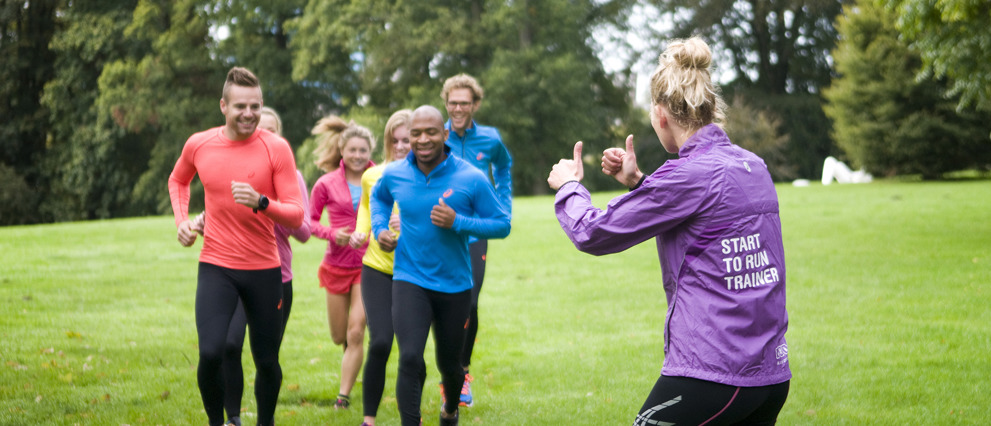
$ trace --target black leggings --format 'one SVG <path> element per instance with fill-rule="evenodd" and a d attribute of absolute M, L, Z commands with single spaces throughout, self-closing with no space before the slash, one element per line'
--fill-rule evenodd
<path fill-rule="evenodd" d="M 789 391 L 790 381 L 773 385 L 758 387 L 738 387 L 685 377 L 661 376 L 656 383 L 634 422 L 634 426 L 663 424 L 694 425 L 773 425 L 786 400 Z"/>
<path fill-rule="evenodd" d="M 392 317 L 392 289 L 393 285 L 392 276 L 363 264 L 361 276 L 362 297 L 366 315 L 366 321 L 370 336 L 363 373 L 363 416 L 376 417 L 384 390 L 386 375 L 386 366 L 392 350 L 394 335 Z"/>
<path fill-rule="evenodd" d="M 225 383 L 224 407 L 229 419 L 239 415 L 240 411 L 244 384 L 241 358 L 246 331 L 247 319 L 240 298 L 230 324 L 227 336 L 223 364 Z M 293 290 L 292 285 L 292 279 L 283 283 L 283 316 L 282 333 L 283 337 L 291 311 Z"/>
<path fill-rule="evenodd" d="M 221 425 L 224 420 L 224 375 L 222 367 L 229 326 L 240 299 L 244 307 L 249 328 L 251 349 L 256 367 L 255 393 L 258 407 L 258 424 L 272 424 L 281 383 L 282 375 L 278 354 L 283 325 L 281 270 L 277 268 L 261 270 L 236 270 L 200 262 L 195 308 L 199 350 L 198 382 L 205 410 L 211 425 Z"/>
<path fill-rule="evenodd" d="M 398 405 L 403 425 L 418 425 L 420 421 L 420 406 L 424 382 L 426 378 L 426 366 L 424 360 L 424 352 L 431 324 L 433 323 L 437 367 L 440 372 L 445 391 L 446 405 L 443 409 L 450 413 L 456 410 L 460 401 L 460 393 L 464 380 L 464 373 L 458 361 L 464 336 L 464 324 L 468 316 L 471 294 L 468 290 L 457 293 L 445 293 L 428 290 L 408 282 L 397 280 L 393 284 L 393 300 L 403 302 L 393 304 L 393 324 L 400 353 L 399 368 L 396 389 Z"/>
<path fill-rule="evenodd" d="M 461 366 L 465 368 L 470 367 L 472 354 L 478 330 L 478 307 L 479 297 L 485 274 L 487 247 L 487 239 L 480 239 L 469 245 L 470 256 L 472 271 L 473 285 L 471 291 L 472 295 L 470 312 L 470 316 L 465 328 L 465 338 L 462 350 L 461 359 Z"/>

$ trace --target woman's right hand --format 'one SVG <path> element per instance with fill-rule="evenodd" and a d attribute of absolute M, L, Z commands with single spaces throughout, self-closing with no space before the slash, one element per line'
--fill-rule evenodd
<path fill-rule="evenodd" d="M 357 249 L 364 245 L 367 239 L 367 233 L 355 232 L 350 235 L 349 244 L 352 249 Z"/>
<path fill-rule="evenodd" d="M 636 158 L 633 141 L 633 135 L 629 135 L 626 140 L 626 150 L 619 148 L 609 148 L 603 151 L 601 164 L 603 173 L 614 177 L 617 181 L 631 189 L 639 182 L 643 175 L 638 168 L 636 162 Z"/>

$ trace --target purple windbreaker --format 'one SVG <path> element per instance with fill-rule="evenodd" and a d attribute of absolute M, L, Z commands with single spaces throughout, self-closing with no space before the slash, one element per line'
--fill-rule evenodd
<path fill-rule="evenodd" d="M 620 252 L 652 237 L 656 240 L 668 306 L 665 334 L 665 357 L 661 374 L 667 376 L 684 376 L 735 386 L 755 387 L 781 383 L 791 379 L 785 337 L 788 320 L 785 304 L 785 264 L 777 195 L 765 163 L 757 156 L 733 144 L 717 125 L 707 125 L 691 137 L 680 150 L 679 159 L 668 161 L 646 178 L 639 188 L 610 201 L 605 212 L 592 205 L 589 192 L 579 183 L 566 183 L 556 194 L 555 209 L 562 228 L 579 250 L 596 255 Z"/>

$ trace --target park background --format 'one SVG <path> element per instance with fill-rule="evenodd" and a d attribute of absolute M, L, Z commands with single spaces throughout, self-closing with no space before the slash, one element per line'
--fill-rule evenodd
<path fill-rule="evenodd" d="M 830 155 L 881 178 L 911 175 L 933 180 L 960 169 L 987 171 L 991 160 L 991 32 L 991 4 L 984 0 L 618 0 L 411 1 L 347 0 L 230 1 L 224 0 L 2 0 L 0 12 L 0 225 L 43 223 L 170 214 L 166 181 L 186 139 L 194 132 L 223 124 L 218 102 L 226 70 L 235 65 L 252 69 L 261 79 L 265 103 L 281 113 L 285 134 L 309 183 L 321 173 L 313 165 L 311 129 L 320 117 L 337 113 L 379 133 L 393 111 L 428 104 L 443 107 L 439 89 L 445 79 L 462 71 L 477 77 L 486 92 L 476 120 L 498 127 L 514 158 L 514 194 L 547 194 L 546 172 L 578 139 L 585 142 L 588 165 L 599 163 L 596 154 L 634 134 L 642 169 L 650 172 L 668 157 L 650 128 L 643 85 L 668 39 L 698 34 L 713 45 L 715 76 L 730 107 L 727 128 L 731 140 L 765 158 L 776 181 L 819 178 L 824 158 Z M 610 179 L 591 175 L 585 183 L 593 190 L 610 189 Z M 194 186 L 192 209 L 202 208 L 201 190 Z"/>
<path fill-rule="evenodd" d="M 310 128 L 327 113 L 353 119 L 379 133 L 393 110 L 440 102 L 442 80 L 461 71 L 477 76 L 487 91 L 477 121 L 499 127 L 515 159 L 516 204 L 513 236 L 494 245 L 484 305 L 492 328 L 484 333 L 480 396 L 494 405 L 473 408 L 471 421 L 493 424 L 627 424 L 659 372 L 664 305 L 655 254 L 649 242 L 614 258 L 594 258 L 575 252 L 553 222 L 545 179 L 549 169 L 578 139 L 586 142 L 586 182 L 602 207 L 616 185 L 596 172 L 597 152 L 635 134 L 641 168 L 650 171 L 667 159 L 648 123 L 642 87 L 667 39 L 699 34 L 714 47 L 715 75 L 730 106 L 727 129 L 733 141 L 763 156 L 779 185 L 789 271 L 790 343 L 797 384 L 781 417 L 784 424 L 985 424 L 991 422 L 986 402 L 989 388 L 988 245 L 991 84 L 991 4 L 981 0 L 800 0 L 432 1 L 1 1 L 0 8 L 0 226 L 0 246 L 7 258 L 0 270 L 0 298 L 4 303 L 0 334 L 0 424 L 198 424 L 203 418 L 195 383 L 195 349 L 192 304 L 196 252 L 176 244 L 165 182 L 188 135 L 224 123 L 218 104 L 224 74 L 232 65 L 247 66 L 261 77 L 266 104 L 279 110 L 299 165 L 311 184 L 320 173 L 312 164 Z M 280 400 L 279 420 L 297 424 L 350 422 L 329 412 L 338 355 L 329 343 L 314 272 L 322 249 L 320 240 L 298 246 L 299 304 L 289 327 L 296 336 L 283 353 L 291 371 Z M 817 179 L 828 154 L 876 176 L 868 185 L 792 187 L 786 183 L 799 178 Z"/>

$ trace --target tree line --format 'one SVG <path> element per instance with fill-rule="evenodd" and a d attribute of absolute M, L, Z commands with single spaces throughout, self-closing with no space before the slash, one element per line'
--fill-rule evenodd
<path fill-rule="evenodd" d="M 669 157 L 657 142 L 644 109 L 633 106 L 634 74 L 661 51 L 666 39 L 699 34 L 712 44 L 717 64 L 731 77 L 722 90 L 731 107 L 727 130 L 735 142 L 765 157 L 777 181 L 819 175 L 823 158 L 833 154 L 882 177 L 915 172 L 931 179 L 951 170 L 989 167 L 989 130 L 977 115 L 991 108 L 989 57 L 988 4 L 980 0 L 946 0 L 935 6 L 924 0 L 730 0 L 712 3 L 686 0 L 435 0 L 427 2 L 384 0 L 287 0 L 283 1 L 159 0 L 0 0 L 0 184 L 2 225 L 110 218 L 171 212 L 165 183 L 188 135 L 224 123 L 218 105 L 224 73 L 233 65 L 248 67 L 262 79 L 265 102 L 283 115 L 284 132 L 309 183 L 320 173 L 312 164 L 311 127 L 324 115 L 337 113 L 381 133 L 386 118 L 395 110 L 425 104 L 441 106 L 440 88 L 445 78 L 464 71 L 477 77 L 487 92 L 476 119 L 499 128 L 514 157 L 515 193 L 544 194 L 546 171 L 580 139 L 590 154 L 622 142 L 626 134 L 635 133 L 641 162 L 649 171 Z M 595 32 L 611 34 L 620 47 L 628 30 L 646 34 L 652 49 L 634 54 L 622 70 L 606 72 Z M 650 8 L 672 25 L 633 27 L 629 17 Z M 587 174 L 589 187 L 614 188 L 598 173 Z M 588 156 L 588 167 L 597 167 L 599 159 Z"/>

